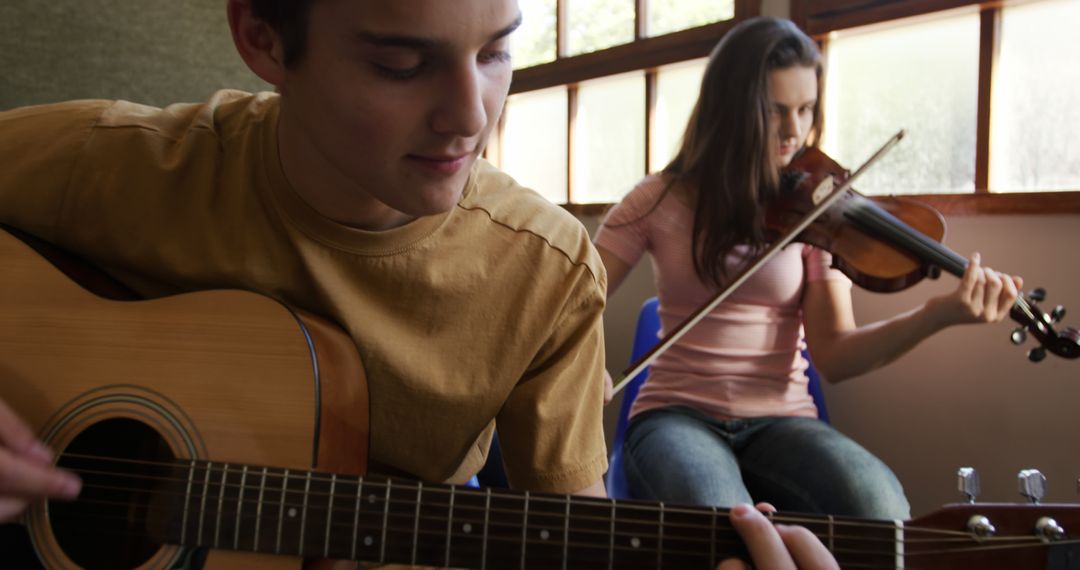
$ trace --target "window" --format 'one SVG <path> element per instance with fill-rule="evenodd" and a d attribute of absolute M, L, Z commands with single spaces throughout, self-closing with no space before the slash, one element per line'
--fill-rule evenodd
<path fill-rule="evenodd" d="M 990 192 L 1020 192 L 1080 189 L 1080 148 L 1075 141 L 1076 130 L 1080 125 L 1080 68 L 1074 52 L 1076 28 L 1080 21 L 1080 0 L 1056 0 L 1005 7 L 1001 12 L 1000 52 L 992 94 L 993 108 L 990 131 Z"/>
<path fill-rule="evenodd" d="M 898 130 L 906 129 L 905 139 L 855 183 L 864 194 L 913 194 L 974 192 L 979 46 L 979 15 L 970 9 L 961 14 L 943 18 L 920 19 L 900 25 L 838 32 L 829 37 L 827 45 L 823 149 L 838 162 L 851 170 L 857 167 Z"/>
<path fill-rule="evenodd" d="M 885 139 L 901 127 L 908 129 L 908 138 L 855 184 L 864 193 L 924 194 L 923 199 L 945 213 L 1004 212 L 1015 213 L 1080 212 L 1080 154 L 1072 141 L 1074 126 L 1080 123 L 1080 68 L 1071 56 L 1073 29 L 1080 18 L 1080 0 L 949 0 L 909 2 L 890 0 L 792 0 L 792 17 L 822 44 L 829 68 L 826 80 L 824 148 L 849 169 L 860 165 Z"/>
<path fill-rule="evenodd" d="M 523 183 L 557 203 L 606 203 L 616 201 L 647 173 L 664 167 L 680 140 L 697 94 L 706 56 L 724 33 L 739 20 L 758 14 L 761 0 L 531 0 L 521 3 L 523 23 L 510 42 L 516 72 L 500 127 L 493 135 L 486 157 Z"/>

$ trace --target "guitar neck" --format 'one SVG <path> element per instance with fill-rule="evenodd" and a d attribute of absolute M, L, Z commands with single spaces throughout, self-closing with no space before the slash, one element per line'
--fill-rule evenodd
<path fill-rule="evenodd" d="M 162 496 L 169 497 L 169 513 L 152 532 L 164 543 L 322 558 L 474 568 L 714 568 L 718 561 L 731 557 L 745 557 L 746 551 L 730 523 L 727 510 L 571 496 L 470 488 L 375 477 L 344 477 L 326 473 L 204 462 L 173 466 Z M 897 523 L 803 515 L 785 521 L 809 527 L 830 549 L 843 566 L 899 567 L 897 540 L 902 527 Z"/>

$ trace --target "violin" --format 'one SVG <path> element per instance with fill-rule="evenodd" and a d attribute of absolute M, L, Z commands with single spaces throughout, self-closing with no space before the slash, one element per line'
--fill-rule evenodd
<path fill-rule="evenodd" d="M 867 197 L 849 187 L 793 239 L 832 252 L 835 266 L 857 285 L 874 292 L 891 292 L 903 290 L 928 277 L 936 278 L 942 270 L 961 278 L 969 261 L 942 244 L 946 227 L 944 218 L 932 207 L 914 200 L 896 197 Z M 768 234 L 785 235 L 849 178 L 850 173 L 819 149 L 807 146 L 782 170 L 780 194 L 767 208 L 765 223 Z M 1074 359 L 1080 356 L 1080 331 L 1069 326 L 1059 331 L 1054 329 L 1066 312 L 1060 304 L 1047 314 L 1038 305 L 1046 296 L 1045 289 L 1037 288 L 1027 294 L 1021 292 L 1010 311 L 1010 317 L 1020 325 L 1010 337 L 1014 344 L 1023 344 L 1029 332 L 1041 345 L 1030 350 L 1027 357 L 1036 363 L 1044 359 L 1047 351 L 1064 358 Z"/>

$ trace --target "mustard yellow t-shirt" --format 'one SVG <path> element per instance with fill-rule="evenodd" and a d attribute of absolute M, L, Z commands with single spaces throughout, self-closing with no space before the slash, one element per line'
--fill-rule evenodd
<path fill-rule="evenodd" d="M 161 109 L 119 101 L 80 101 L 0 112 L 0 220 L 82 255 L 142 295 L 152 297 L 199 289 L 240 288 L 258 292 L 336 321 L 354 338 L 370 382 L 371 469 L 398 470 L 429 481 L 462 482 L 484 465 L 492 428 L 497 424 L 509 478 L 516 488 L 568 493 L 596 481 L 607 467 L 601 417 L 603 346 L 601 319 L 607 277 L 584 228 L 571 216 L 480 160 L 457 207 L 389 231 L 369 232 L 337 224 L 309 207 L 286 181 L 277 153 L 277 121 L 280 99 L 275 95 L 222 91 L 204 103 L 175 105 Z"/>

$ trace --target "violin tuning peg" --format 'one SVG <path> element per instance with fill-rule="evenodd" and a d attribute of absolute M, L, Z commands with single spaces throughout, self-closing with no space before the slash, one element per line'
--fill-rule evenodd
<path fill-rule="evenodd" d="M 1027 330 L 1023 327 L 1018 327 L 1012 331 L 1010 337 L 1010 341 L 1015 345 L 1020 345 L 1024 343 L 1027 337 Z"/>
<path fill-rule="evenodd" d="M 1066 313 L 1066 308 L 1062 305 L 1058 305 L 1051 311 L 1050 315 L 1053 322 L 1056 323 L 1060 322 Z"/>
<path fill-rule="evenodd" d="M 1044 300 L 1046 296 L 1046 290 L 1040 287 L 1032 290 L 1026 296 L 1031 300 L 1036 302 L 1040 302 Z"/>
<path fill-rule="evenodd" d="M 935 280 L 939 278 L 941 274 L 942 270 L 939 266 L 933 265 L 929 265 L 927 268 L 927 277 L 933 280 Z"/>
<path fill-rule="evenodd" d="M 1045 348 L 1041 347 L 1032 348 L 1028 353 L 1028 357 L 1030 361 L 1036 363 L 1041 361 L 1045 358 L 1046 354 Z"/>

